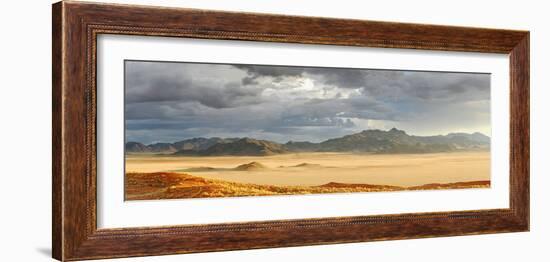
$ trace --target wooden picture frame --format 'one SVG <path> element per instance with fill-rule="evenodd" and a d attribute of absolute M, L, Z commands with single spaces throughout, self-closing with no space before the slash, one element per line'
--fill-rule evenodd
<path fill-rule="evenodd" d="M 63 1 L 53 5 L 53 44 L 52 48 L 53 76 L 52 84 L 53 116 L 53 188 L 53 231 L 52 235 L 53 257 L 61 261 L 246 249 L 432 237 L 528 231 L 529 227 L 529 31 L 521 31 L 336 19 L 211 11 L 188 9 L 90 3 Z M 110 34 L 179 37 L 352 46 L 494 53 L 509 54 L 510 63 L 510 207 L 506 209 L 365 216 L 196 225 L 111 229 L 98 229 L 96 225 L 96 42 L 99 34 Z"/>

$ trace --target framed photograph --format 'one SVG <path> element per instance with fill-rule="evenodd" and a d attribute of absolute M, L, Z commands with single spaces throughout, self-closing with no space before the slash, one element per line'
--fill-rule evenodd
<path fill-rule="evenodd" d="M 61 261 L 385 240 L 529 231 L 529 32 L 506 30 L 212 11 L 63 1 L 53 6 L 53 257 Z"/>

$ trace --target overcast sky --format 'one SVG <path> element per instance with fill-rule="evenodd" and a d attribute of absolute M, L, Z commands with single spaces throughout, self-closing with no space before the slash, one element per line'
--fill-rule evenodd
<path fill-rule="evenodd" d="M 316 142 L 369 129 L 388 129 L 395 127 L 415 135 L 434 135 L 452 132 L 481 132 L 490 136 L 490 74 L 484 74 L 330 68 L 184 63 L 125 61 L 125 99 L 126 141 L 136 141 L 148 144 L 156 142 L 172 142 L 195 137 L 251 137 L 284 143 L 290 140 Z"/>

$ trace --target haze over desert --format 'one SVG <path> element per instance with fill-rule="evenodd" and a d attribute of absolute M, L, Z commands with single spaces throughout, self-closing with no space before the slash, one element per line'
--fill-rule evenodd
<path fill-rule="evenodd" d="M 143 173 L 164 172 L 183 173 L 198 177 L 241 183 L 248 183 L 260 185 L 293 186 L 317 186 L 333 182 L 351 184 L 362 184 L 385 185 L 409 187 L 435 183 L 447 183 L 490 180 L 490 151 L 473 151 L 471 152 L 454 152 L 423 154 L 367 154 L 345 153 L 320 153 L 314 152 L 283 154 L 267 156 L 221 156 L 205 157 L 144 154 L 127 154 L 126 159 L 126 173 Z"/>

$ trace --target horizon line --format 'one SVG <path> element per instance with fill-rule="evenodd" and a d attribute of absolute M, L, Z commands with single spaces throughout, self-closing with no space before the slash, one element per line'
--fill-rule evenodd
<path fill-rule="evenodd" d="M 265 139 L 261 139 L 248 136 L 240 137 L 231 137 L 209 136 L 211 137 L 205 136 L 195 136 L 197 137 L 192 137 L 180 139 L 170 142 L 159 141 L 148 143 L 141 142 L 137 141 L 126 141 L 126 137 L 123 139 L 125 140 L 124 144 L 131 143 L 131 142 L 138 143 L 148 146 L 148 145 L 161 144 L 171 144 L 187 140 L 194 139 L 202 138 L 207 139 L 217 138 L 224 139 L 240 139 L 249 138 L 257 140 L 262 140 L 271 142 L 276 142 L 270 140 Z M 378 131 L 389 132 L 394 129 L 397 131 L 402 131 L 406 134 L 410 136 L 424 137 L 437 136 L 446 136 L 452 134 L 467 134 L 472 135 L 478 133 L 485 136 L 490 138 L 492 137 L 482 132 L 476 131 L 471 133 L 465 132 L 450 132 L 446 134 L 428 135 L 417 135 L 408 133 L 404 130 L 393 127 L 386 130 L 381 129 L 377 128 L 369 129 L 365 129 L 361 131 L 348 134 L 349 135 L 357 134 L 362 132 L 369 131 Z M 299 142 L 320 143 L 331 139 L 340 138 L 348 135 L 344 135 L 342 136 L 329 138 L 319 142 L 303 141 L 305 140 L 299 141 L 289 140 L 285 142 L 277 142 L 275 143 L 284 144 L 291 142 Z"/>

